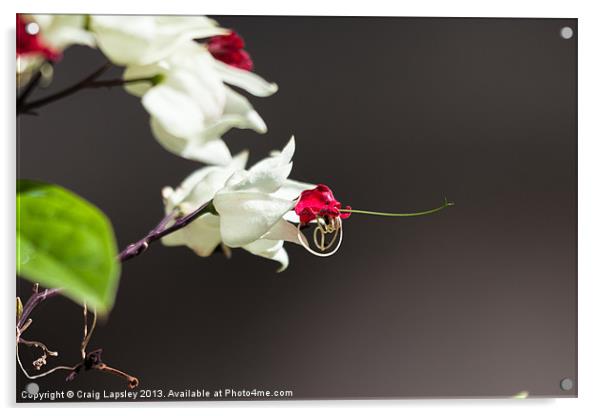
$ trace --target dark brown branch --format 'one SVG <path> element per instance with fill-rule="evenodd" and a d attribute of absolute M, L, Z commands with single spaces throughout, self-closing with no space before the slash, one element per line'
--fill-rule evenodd
<path fill-rule="evenodd" d="M 128 388 L 132 389 L 136 388 L 139 384 L 139 380 L 135 377 L 128 374 L 120 370 L 111 367 L 103 363 L 96 366 L 95 369 L 101 371 L 108 372 L 108 373 L 122 377 L 126 379 L 128 383 Z"/>
<path fill-rule="evenodd" d="M 108 62 L 80 81 L 58 92 L 34 101 L 28 103 L 24 102 L 18 103 L 17 108 L 17 114 L 30 112 L 31 110 L 68 96 L 84 88 L 89 84 L 100 76 L 110 68 L 112 64 Z"/>
<path fill-rule="evenodd" d="M 213 206 L 210 202 L 201 206 L 189 214 L 175 219 L 174 223 L 167 228 L 167 224 L 173 219 L 174 215 L 173 213 L 168 215 L 161 220 L 158 225 L 154 228 L 144 237 L 140 240 L 127 246 L 118 256 L 119 261 L 124 262 L 143 253 L 148 248 L 151 243 L 184 227 L 189 224 L 200 216 L 205 213 L 215 213 Z"/>
<path fill-rule="evenodd" d="M 126 379 L 129 388 L 132 389 L 136 388 L 139 384 L 139 380 L 135 377 L 128 374 L 122 371 L 109 366 L 102 361 L 102 348 L 89 352 L 82 361 L 73 367 L 66 379 L 68 381 L 74 380 L 80 372 L 85 371 L 94 370 L 106 372 Z"/>
<path fill-rule="evenodd" d="M 80 372 L 84 371 L 95 370 L 105 372 L 124 378 L 128 383 L 128 388 L 133 389 L 139 385 L 139 379 L 118 369 L 109 366 L 102 362 L 101 354 L 102 350 L 98 349 L 87 354 L 82 360 L 82 361 L 73 366 L 56 366 L 45 372 L 33 375 L 28 374 L 21 362 L 19 356 L 18 345 L 17 347 L 17 359 L 20 367 L 25 374 L 30 379 L 36 379 L 41 378 L 60 370 L 69 371 L 69 373 L 66 378 L 66 381 L 71 381 L 75 379 Z"/>
<path fill-rule="evenodd" d="M 107 88 L 132 84 L 137 83 L 145 83 L 143 82 L 151 83 L 155 82 L 155 77 L 143 77 L 130 79 L 125 80 L 120 78 L 116 79 L 95 81 L 87 85 L 86 88 L 103 88 L 103 87 Z"/>
<path fill-rule="evenodd" d="M 155 83 L 161 79 L 160 75 L 149 77 L 136 78 L 125 80 L 120 78 L 116 79 L 98 81 L 97 78 L 99 77 L 111 67 L 111 63 L 106 63 L 87 77 L 67 88 L 58 92 L 34 101 L 26 103 L 24 99 L 17 102 L 17 114 L 31 114 L 33 109 L 37 108 L 66 97 L 84 89 L 106 88 L 144 82 Z"/>
<path fill-rule="evenodd" d="M 24 89 L 20 95 L 17 100 L 17 109 L 21 107 L 25 102 L 28 97 L 35 89 L 38 85 L 42 77 L 42 72 L 39 68 Z"/>

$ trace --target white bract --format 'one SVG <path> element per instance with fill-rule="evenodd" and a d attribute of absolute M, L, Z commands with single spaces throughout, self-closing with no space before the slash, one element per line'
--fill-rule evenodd
<path fill-rule="evenodd" d="M 203 16 L 148 16 L 104 15 L 91 15 L 90 28 L 96 36 L 99 48 L 113 63 L 124 66 L 131 65 L 145 65 L 154 63 L 168 57 L 183 44 L 191 40 L 226 34 L 228 30 L 218 26 L 215 21 Z"/>
<path fill-rule="evenodd" d="M 180 45 L 172 54 L 160 61 L 149 65 L 129 65 L 124 74 L 124 79 L 131 80 L 155 77 L 155 86 L 148 82 L 129 83 L 126 87 L 127 91 L 142 98 L 142 104 L 151 116 L 151 129 L 158 142 L 169 151 L 185 158 L 211 164 L 228 165 L 232 158 L 228 148 L 220 137 L 231 128 L 251 129 L 264 134 L 267 130 L 265 123 L 246 98 L 227 86 L 225 82 L 243 89 L 257 96 L 268 96 L 277 91 L 277 86 L 264 80 L 253 73 L 232 67 L 214 59 L 205 46 L 190 40 Z"/>
<path fill-rule="evenodd" d="M 185 245 L 191 248 L 200 256 L 208 256 L 222 243 L 226 252 L 231 248 L 242 248 L 256 255 L 280 262 L 280 272 L 288 266 L 289 258 L 283 246 L 284 241 L 299 243 L 297 228 L 286 219 L 298 222 L 298 218 L 292 210 L 300 193 L 304 190 L 313 188 L 313 185 L 287 179 L 292 168 L 292 158 L 295 145 L 294 138 L 293 137 L 282 151 L 262 160 L 249 169 L 244 170 L 247 158 L 246 152 L 238 155 L 226 166 L 216 166 L 203 168 L 193 173 L 176 189 L 164 188 L 163 192 L 166 214 L 172 213 L 176 208 L 182 215 L 186 215 L 202 205 L 211 201 L 219 216 L 207 212 L 185 227 L 161 239 L 165 245 Z"/>
<path fill-rule="evenodd" d="M 86 29 L 86 23 L 88 18 L 84 15 L 54 15 L 47 14 L 43 15 L 31 15 L 32 20 L 39 25 L 40 33 L 43 38 L 45 44 L 57 51 L 62 51 L 72 45 L 83 45 L 91 47 L 96 47 L 96 42 L 94 34 Z"/>

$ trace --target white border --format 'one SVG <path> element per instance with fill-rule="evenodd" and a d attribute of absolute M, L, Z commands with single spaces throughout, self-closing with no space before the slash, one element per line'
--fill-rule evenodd
<path fill-rule="evenodd" d="M 602 407 L 602 349 L 601 302 L 602 212 L 602 133 L 601 129 L 602 111 L 600 100 L 602 96 L 602 14 L 597 1 L 578 0 L 548 1 L 508 0 L 495 2 L 459 0 L 388 1 L 382 0 L 354 3 L 349 0 L 305 0 L 301 2 L 233 0 L 215 1 L 167 0 L 136 2 L 109 0 L 94 2 L 59 0 L 22 0 L 17 4 L 1 1 L 3 32 L 4 65 L 0 65 L 3 93 L 1 116 L 4 135 L 1 139 L 2 172 L 0 213 L 2 236 L 0 243 L 0 264 L 5 265 L 1 333 L 3 349 L 0 382 L 0 403 L 11 412 L 35 411 L 44 414 L 82 413 L 105 414 L 103 406 L 91 404 L 67 406 L 62 405 L 14 408 L 14 341 L 12 337 L 14 313 L 14 189 L 15 167 L 14 64 L 9 64 L 14 53 L 15 12 L 166 14 L 236 14 L 432 16 L 501 17 L 552 17 L 579 18 L 579 320 L 579 399 L 537 400 L 432 400 L 256 402 L 200 403 L 163 403 L 128 406 L 121 404 L 110 405 L 118 411 L 164 414 L 168 408 L 177 408 L 178 413 L 198 413 L 198 408 L 213 413 L 231 413 L 244 410 L 245 414 L 286 413 L 303 414 L 309 412 L 323 414 L 342 413 L 346 415 L 371 413 L 384 414 L 405 412 L 411 414 L 482 415 L 503 415 L 512 414 L 549 415 L 600 414 Z"/>

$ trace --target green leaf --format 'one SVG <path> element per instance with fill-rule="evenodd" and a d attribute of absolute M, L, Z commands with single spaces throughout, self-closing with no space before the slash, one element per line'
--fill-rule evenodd
<path fill-rule="evenodd" d="M 47 287 L 63 288 L 65 294 L 80 304 L 86 303 L 100 312 L 106 312 L 112 307 L 119 279 L 120 266 L 117 260 L 117 247 L 111 224 L 104 214 L 95 206 L 73 193 L 59 186 L 50 184 L 25 180 L 18 180 L 17 188 L 17 273 L 23 277 Z"/>

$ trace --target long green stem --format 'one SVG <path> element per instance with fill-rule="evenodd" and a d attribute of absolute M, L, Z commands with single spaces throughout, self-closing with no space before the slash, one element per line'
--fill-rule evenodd
<path fill-rule="evenodd" d="M 339 209 L 340 212 L 347 213 L 362 214 L 379 216 L 394 217 L 410 217 L 428 215 L 442 210 L 448 207 L 455 205 L 454 202 L 450 202 L 445 199 L 444 204 L 438 207 L 429 210 L 417 212 L 407 213 L 395 213 L 379 212 L 362 210 L 348 209 Z"/>

